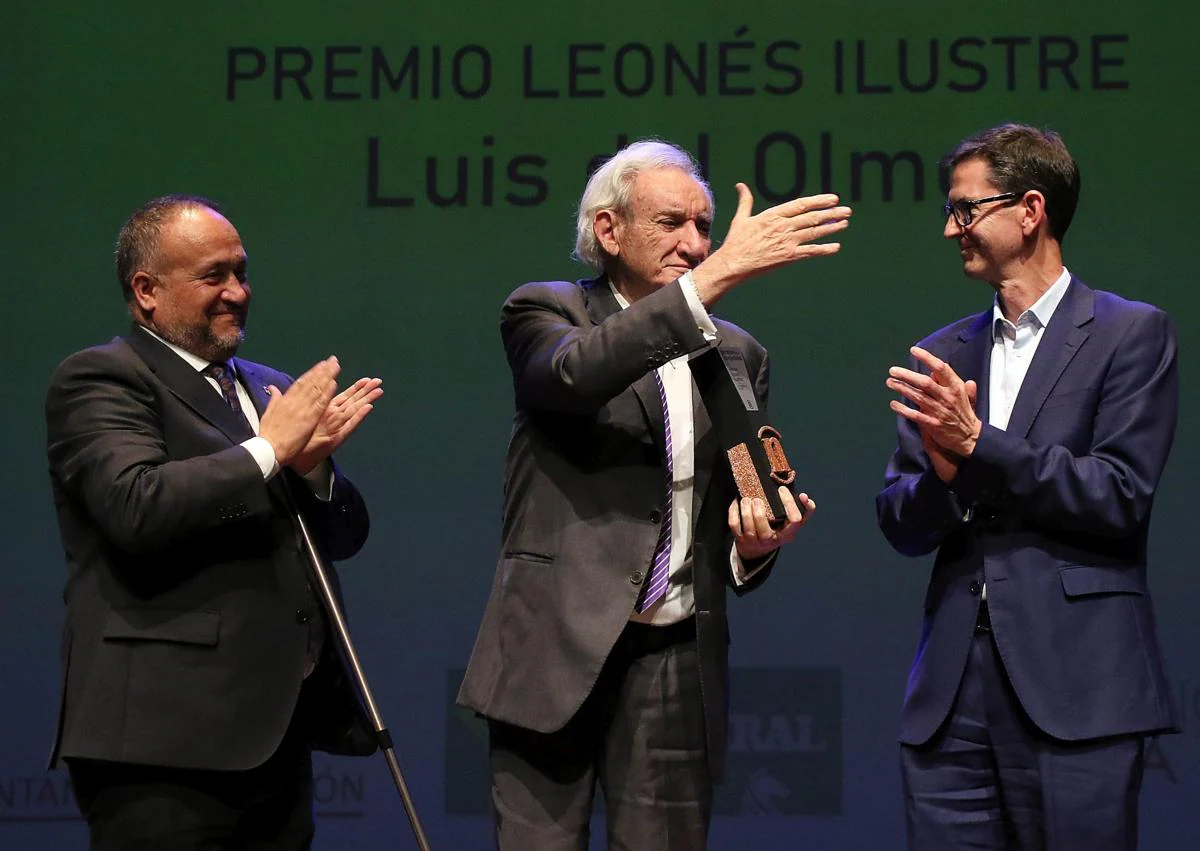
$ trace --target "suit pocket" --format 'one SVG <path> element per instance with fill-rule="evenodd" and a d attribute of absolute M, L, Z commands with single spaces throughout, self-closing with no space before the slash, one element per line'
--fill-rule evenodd
<path fill-rule="evenodd" d="M 519 561 L 549 564 L 555 562 L 555 556 L 547 553 L 524 550 L 511 550 L 503 552 L 503 558 L 506 560 L 510 559 Z"/>
<path fill-rule="evenodd" d="M 554 565 L 555 557 L 549 554 L 537 552 L 517 550 L 503 552 L 500 564 L 501 587 L 507 589 L 515 578 L 526 568 L 537 572 L 538 582 L 544 581 L 545 569 Z"/>
<path fill-rule="evenodd" d="M 197 610 L 177 610 L 153 608 L 126 608 L 114 610 L 108 614 L 102 633 L 104 640 L 144 641 L 177 643 L 205 646 L 215 646 L 219 641 L 220 613 L 215 611 Z"/>
<path fill-rule="evenodd" d="M 1101 566 L 1072 565 L 1059 567 L 1059 573 L 1064 593 L 1069 597 L 1073 597 L 1097 594 L 1123 593 L 1128 594 L 1145 594 L 1146 589 L 1140 572 L 1134 567 L 1125 568 Z"/>

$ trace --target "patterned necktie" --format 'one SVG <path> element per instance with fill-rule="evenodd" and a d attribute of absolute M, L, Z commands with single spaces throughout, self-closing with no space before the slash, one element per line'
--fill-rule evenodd
<path fill-rule="evenodd" d="M 653 563 L 640 597 L 635 607 L 637 612 L 641 613 L 658 601 L 665 595 L 667 589 L 670 563 L 672 520 L 673 488 L 673 454 L 671 429 L 665 387 L 657 370 L 654 375 L 662 406 L 664 419 L 666 468 L 666 498 L 662 525 L 654 556 Z"/>
<path fill-rule="evenodd" d="M 202 373 L 211 377 L 216 381 L 226 402 L 233 412 L 239 416 L 249 427 L 249 422 L 244 415 L 235 384 L 233 370 L 224 362 L 217 361 L 210 364 L 202 370 Z"/>

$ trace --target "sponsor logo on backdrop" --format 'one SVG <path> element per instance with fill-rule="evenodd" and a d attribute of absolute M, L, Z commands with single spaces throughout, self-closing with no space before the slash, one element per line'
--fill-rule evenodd
<path fill-rule="evenodd" d="M 80 818 L 74 799 L 69 779 L 65 771 L 48 772 L 42 771 L 40 766 L 29 766 L 30 770 L 23 773 L 0 778 L 0 822 L 58 822 L 75 820 Z"/>
<path fill-rule="evenodd" d="M 727 778 L 716 790 L 715 814 L 750 816 L 840 814 L 842 799 L 842 724 L 841 671 L 836 668 L 744 668 L 731 671 L 732 685 Z M 487 815 L 490 810 L 486 722 L 453 703 L 464 671 L 449 670 L 446 683 L 445 811 L 452 815 Z"/>
<path fill-rule="evenodd" d="M 314 814 L 319 819 L 361 818 L 367 815 L 367 780 L 364 773 L 363 761 L 359 759 L 330 757 L 322 754 L 313 754 L 313 792 Z"/>
<path fill-rule="evenodd" d="M 41 771 L 39 766 L 30 766 L 28 771 L 0 778 L 0 823 L 61 822 L 82 820 L 74 799 L 69 777 L 65 770 Z M 366 816 L 367 780 L 360 766 L 343 767 L 338 760 L 315 754 L 313 792 L 315 814 L 318 819 L 339 818 L 358 818 Z"/>
<path fill-rule="evenodd" d="M 738 668 L 731 671 L 731 706 L 729 724 L 729 748 L 725 783 L 717 787 L 714 807 L 717 814 L 742 815 L 840 815 L 842 804 L 842 719 L 841 670 L 836 668 Z"/>

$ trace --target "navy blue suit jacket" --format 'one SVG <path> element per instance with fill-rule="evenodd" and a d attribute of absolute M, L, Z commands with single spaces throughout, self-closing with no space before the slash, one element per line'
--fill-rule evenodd
<path fill-rule="evenodd" d="M 1155 307 L 1091 289 L 1074 277 L 1040 341 L 1005 431 L 985 424 L 975 449 L 948 487 L 933 473 L 914 424 L 898 417 L 899 443 L 876 501 L 879 525 L 893 547 L 911 557 L 938 551 L 925 601 L 924 624 L 904 703 L 900 741 L 917 746 L 929 740 L 947 717 L 964 670 L 983 583 L 996 643 L 1009 679 L 1026 713 L 1041 730 L 1057 739 L 1075 741 L 1120 734 L 1167 731 L 1177 726 L 1146 580 L 1147 537 L 1155 491 L 1175 432 L 1178 402 L 1176 339 L 1169 316 Z M 978 382 L 977 414 L 987 423 L 992 309 L 939 330 L 919 344 L 950 364 L 960 377 Z"/>

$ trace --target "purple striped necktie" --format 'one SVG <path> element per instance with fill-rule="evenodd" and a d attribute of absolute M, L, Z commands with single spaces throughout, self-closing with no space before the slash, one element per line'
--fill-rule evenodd
<path fill-rule="evenodd" d="M 654 370 L 654 376 L 663 410 L 665 438 L 666 476 L 665 505 L 661 530 L 655 550 L 652 566 L 635 608 L 640 614 L 657 602 L 665 595 L 668 584 L 671 548 L 673 489 L 673 454 L 671 428 L 666 396 L 665 387 L 657 370 Z"/>

